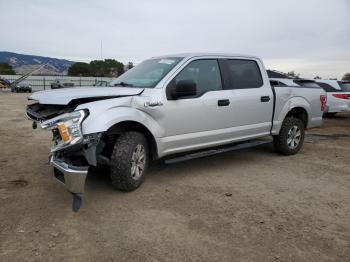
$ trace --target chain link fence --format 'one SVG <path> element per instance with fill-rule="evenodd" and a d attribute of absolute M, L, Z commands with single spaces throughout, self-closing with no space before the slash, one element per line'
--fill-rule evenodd
<path fill-rule="evenodd" d="M 47 90 L 51 89 L 51 84 L 58 80 L 62 84 L 66 83 L 70 83 L 70 85 L 74 85 L 74 87 L 88 86 L 92 86 L 98 82 L 99 81 L 106 81 L 110 82 L 113 78 L 103 77 L 81 77 L 61 76 L 30 76 L 21 82 L 24 82 L 30 84 L 33 92 L 44 90 Z M 21 77 L 23 75 L 0 75 L 0 78 L 5 79 L 11 82 L 12 82 Z"/>

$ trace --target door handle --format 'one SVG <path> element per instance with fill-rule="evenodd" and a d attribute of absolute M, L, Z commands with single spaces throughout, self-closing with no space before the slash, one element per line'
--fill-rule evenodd
<path fill-rule="evenodd" d="M 261 102 L 269 102 L 270 100 L 270 96 L 261 96 Z"/>
<path fill-rule="evenodd" d="M 218 106 L 228 106 L 230 104 L 230 100 L 228 99 L 224 99 L 222 100 L 218 100 Z"/>

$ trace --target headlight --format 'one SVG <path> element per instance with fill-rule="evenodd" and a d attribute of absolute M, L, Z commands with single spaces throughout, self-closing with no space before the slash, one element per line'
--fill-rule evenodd
<path fill-rule="evenodd" d="M 82 122 L 88 114 L 87 110 L 78 110 L 80 111 L 75 111 L 71 113 L 67 113 L 41 123 L 41 127 L 45 129 L 57 129 L 60 135 L 60 140 L 56 141 L 56 145 L 52 148 L 51 152 L 52 152 L 74 145 L 79 143 L 83 141 L 83 137 L 81 127 Z"/>

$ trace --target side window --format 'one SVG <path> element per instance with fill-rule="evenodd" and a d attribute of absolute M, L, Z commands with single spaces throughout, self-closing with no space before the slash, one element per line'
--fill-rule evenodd
<path fill-rule="evenodd" d="M 253 60 L 231 59 L 220 60 L 220 66 L 222 65 L 224 69 L 223 74 L 225 80 L 224 83 L 225 83 L 224 88 L 227 89 L 238 89 L 257 88 L 261 87 L 263 84 L 261 73 L 258 64 Z"/>
<path fill-rule="evenodd" d="M 201 60 L 196 60 L 187 65 L 175 78 L 175 82 L 182 80 L 191 80 L 195 82 L 197 87 L 197 96 L 200 96 L 206 92 L 218 90 L 222 90 L 222 86 L 220 72 L 217 60 L 211 59 L 205 59 Z"/>

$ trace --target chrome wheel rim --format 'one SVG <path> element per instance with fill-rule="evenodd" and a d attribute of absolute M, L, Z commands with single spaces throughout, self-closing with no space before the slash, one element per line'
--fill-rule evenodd
<path fill-rule="evenodd" d="M 131 164 L 131 174 L 132 178 L 136 180 L 140 178 L 142 175 L 144 171 L 146 163 L 146 158 L 145 149 L 143 145 L 139 144 L 135 147 L 135 149 L 132 155 Z"/>
<path fill-rule="evenodd" d="M 290 149 L 294 149 L 299 145 L 301 138 L 301 131 L 299 127 L 295 125 L 296 126 L 292 126 L 290 130 L 288 131 L 287 138 L 287 144 Z"/>

